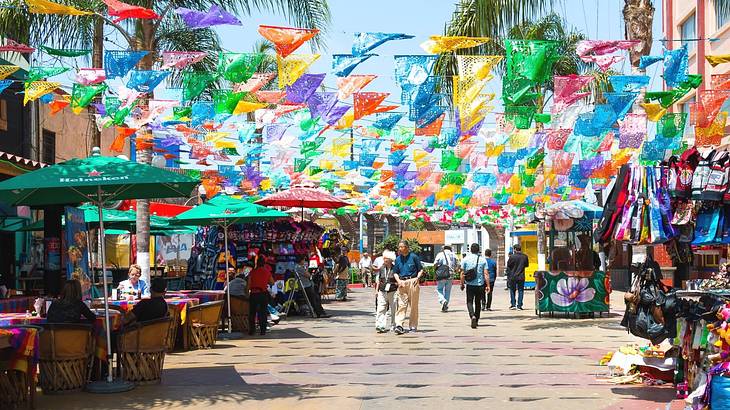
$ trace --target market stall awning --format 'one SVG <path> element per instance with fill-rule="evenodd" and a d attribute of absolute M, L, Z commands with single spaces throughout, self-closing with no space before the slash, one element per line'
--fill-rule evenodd
<path fill-rule="evenodd" d="M 255 202 L 257 204 L 267 206 L 298 207 L 299 208 L 317 208 L 334 209 L 344 207 L 350 204 L 324 191 L 310 188 L 293 188 L 291 189 L 275 193 Z"/>

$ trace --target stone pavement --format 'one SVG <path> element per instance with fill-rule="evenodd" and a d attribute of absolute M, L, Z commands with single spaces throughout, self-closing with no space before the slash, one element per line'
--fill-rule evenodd
<path fill-rule="evenodd" d="M 38 395 L 37 409 L 149 409 L 188 408 L 325 409 L 442 408 L 559 409 L 679 409 L 679 403 L 669 406 L 674 394 L 672 386 L 659 387 L 612 385 L 600 379 L 607 369 L 596 364 L 605 353 L 636 339 L 619 327 L 620 313 L 612 313 L 610 317 L 591 319 L 537 318 L 531 308 L 534 304 L 534 292 L 526 291 L 526 311 L 508 311 L 508 294 L 498 282 L 495 298 L 495 311 L 485 312 L 478 329 L 470 329 L 463 293 L 454 285 L 449 313 L 441 313 L 436 300 L 435 287 L 421 287 L 421 318 L 418 332 L 404 335 L 378 334 L 374 331 L 374 294 L 370 288 L 351 291 L 348 302 L 330 302 L 324 306 L 334 317 L 316 320 L 294 317 L 279 324 L 268 336 L 220 342 L 212 350 L 168 354 L 162 384 L 138 387 L 130 393 L 113 395 L 78 393 L 53 396 Z M 613 296 L 616 305 L 622 296 L 616 291 Z"/>

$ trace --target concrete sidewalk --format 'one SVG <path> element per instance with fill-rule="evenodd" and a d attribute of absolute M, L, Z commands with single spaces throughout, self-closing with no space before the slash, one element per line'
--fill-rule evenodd
<path fill-rule="evenodd" d="M 659 387 L 612 385 L 597 378 L 606 375 L 607 369 L 598 365 L 599 359 L 607 352 L 636 339 L 618 326 L 620 314 L 594 319 L 548 319 L 534 316 L 534 292 L 526 292 L 525 311 L 509 311 L 508 295 L 498 283 L 495 293 L 495 311 L 483 313 L 479 328 L 471 330 L 462 292 L 454 285 L 449 313 L 442 313 L 436 300 L 435 287 L 422 287 L 419 332 L 403 335 L 377 334 L 374 329 L 374 292 L 371 288 L 351 290 L 347 302 L 330 302 L 324 306 L 334 317 L 327 319 L 291 318 L 282 322 L 268 336 L 220 342 L 211 350 L 168 354 L 162 384 L 138 387 L 131 392 L 117 395 L 96 395 L 81 393 L 54 396 L 38 395 L 38 409 L 127 409 L 208 408 L 325 409 L 442 408 L 559 409 L 678 409 L 681 405 L 668 406 L 676 393 L 671 386 Z M 616 291 L 612 300 L 622 303 L 621 294 Z"/>

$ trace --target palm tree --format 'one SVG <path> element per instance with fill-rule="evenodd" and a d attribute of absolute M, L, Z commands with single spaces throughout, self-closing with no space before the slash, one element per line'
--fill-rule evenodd
<path fill-rule="evenodd" d="M 652 23 L 655 10 L 651 0 L 625 0 L 624 3 L 623 13 L 625 25 L 625 38 L 628 40 L 641 40 L 641 45 L 630 50 L 630 57 L 632 69 L 637 69 L 640 61 L 640 57 L 650 53 L 652 44 Z"/>

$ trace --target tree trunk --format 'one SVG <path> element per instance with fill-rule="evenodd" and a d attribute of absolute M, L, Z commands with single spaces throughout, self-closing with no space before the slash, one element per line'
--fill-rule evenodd
<path fill-rule="evenodd" d="M 141 268 L 142 272 L 142 279 L 150 284 L 150 226 L 149 199 L 137 199 L 136 222 L 137 263 Z M 152 20 L 142 20 L 137 24 L 138 34 L 136 37 L 139 39 L 137 46 L 138 50 L 150 51 L 148 55 L 139 62 L 138 67 L 141 70 L 150 70 L 153 66 L 156 54 L 154 47 L 154 25 Z M 141 150 L 137 149 L 136 162 L 150 164 L 152 151 L 148 147 Z M 150 133 L 145 125 L 139 129 L 138 136 Z M 147 104 L 144 100 L 140 106 L 144 106 Z"/>
<path fill-rule="evenodd" d="M 103 33 L 104 27 L 104 22 L 102 18 L 97 15 L 94 20 L 94 26 L 92 50 L 92 68 L 103 68 L 104 35 Z M 101 148 L 101 132 L 96 124 L 95 116 L 93 115 L 96 113 L 90 110 L 88 112 L 92 124 L 91 131 L 91 147 L 97 147 Z M 96 97 L 95 99 L 96 103 L 101 101 L 101 97 Z"/>
<path fill-rule="evenodd" d="M 652 27 L 654 12 L 655 11 L 651 0 L 625 0 L 624 4 L 623 13 L 625 24 L 625 38 L 628 40 L 639 40 L 641 43 L 629 51 L 631 63 L 632 67 L 638 67 L 641 56 L 648 55 L 651 51 L 653 37 L 652 36 Z"/>

